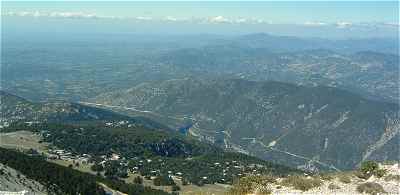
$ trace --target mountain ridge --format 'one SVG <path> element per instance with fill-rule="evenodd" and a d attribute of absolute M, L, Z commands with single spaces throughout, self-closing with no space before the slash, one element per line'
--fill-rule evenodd
<path fill-rule="evenodd" d="M 266 145 L 272 144 L 277 149 L 309 157 L 309 159 L 322 159 L 330 164 L 346 169 L 354 168 L 361 160 L 368 147 L 378 142 L 379 137 L 384 136 L 385 131 L 390 130 L 389 139 L 384 142 L 394 144 L 391 140 L 395 140 L 398 135 L 399 123 L 397 113 L 399 109 L 398 104 L 380 102 L 366 99 L 359 95 L 343 90 L 324 86 L 308 87 L 278 82 L 265 82 L 249 81 L 238 79 L 203 81 L 191 79 L 162 82 L 150 83 L 128 90 L 115 92 L 118 96 L 112 96 L 113 92 L 93 99 L 99 103 L 128 106 L 134 105 L 141 109 L 150 110 L 161 114 L 186 116 L 193 119 L 192 131 L 208 136 L 216 142 L 224 142 L 228 141 L 247 149 L 257 156 L 270 160 L 277 160 L 281 163 L 285 163 L 289 159 L 281 156 L 286 154 L 278 153 L 255 143 L 259 141 Z M 375 153 L 370 155 L 381 160 L 395 158 L 398 150 L 392 148 L 388 153 L 377 157 Z M 256 142 L 247 141 L 242 138 L 255 138 Z M 357 146 L 353 145 L 355 139 L 359 142 Z M 390 147 L 385 145 L 377 144 L 381 147 Z M 298 166 L 307 162 L 303 162 L 294 166 Z"/>
<path fill-rule="evenodd" d="M 65 101 L 51 102 L 33 102 L 26 99 L 4 91 L 0 91 L 0 98 L 1 102 L 0 106 L 1 116 L 0 118 L 1 126 L 5 126 L 14 122 L 20 121 L 31 122 L 56 122 L 71 123 L 87 121 L 129 121 L 136 124 L 145 126 L 149 128 L 159 128 L 168 130 L 167 127 L 159 123 L 143 117 L 131 117 L 116 113 L 112 111 Z"/>

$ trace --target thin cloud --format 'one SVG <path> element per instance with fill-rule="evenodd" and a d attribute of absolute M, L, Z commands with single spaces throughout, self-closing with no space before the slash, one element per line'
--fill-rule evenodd
<path fill-rule="evenodd" d="M 217 24 L 221 23 L 224 24 L 268 24 L 271 22 L 268 22 L 262 19 L 258 18 L 247 18 L 243 17 L 237 18 L 229 18 L 222 16 L 213 16 L 215 17 L 210 17 L 205 19 L 202 23 L 206 23 Z"/>
<path fill-rule="evenodd" d="M 53 17 L 66 18 L 100 18 L 100 17 L 94 14 L 89 13 L 77 12 L 54 12 L 50 13 L 49 17 Z"/>
<path fill-rule="evenodd" d="M 305 22 L 304 25 L 307 26 L 317 27 L 320 26 L 324 26 L 329 25 L 327 23 L 318 21 L 307 21 L 309 22 Z"/>
<path fill-rule="evenodd" d="M 384 23 L 383 24 L 383 25 L 392 27 L 399 28 L 400 27 L 400 23 L 388 22 Z"/>
<path fill-rule="evenodd" d="M 240 18 L 236 20 L 235 19 L 235 23 L 247 23 L 248 21 L 248 19 L 246 18 Z"/>
<path fill-rule="evenodd" d="M 240 17 L 234 18 L 226 17 L 221 15 L 208 17 L 192 17 L 180 18 L 172 16 L 159 17 L 155 18 L 148 16 L 125 17 L 115 16 L 107 16 L 99 15 L 95 13 L 77 12 L 52 12 L 30 11 L 25 11 L 15 12 L 9 11 L 11 12 L 2 12 L 1 16 L 28 17 L 39 18 L 46 17 L 50 18 L 71 19 L 127 19 L 146 22 L 164 22 L 173 23 L 186 22 L 194 24 L 226 24 L 239 25 L 250 24 L 257 25 L 280 24 L 278 23 L 273 23 L 260 18 L 252 17 Z M 344 21 L 333 22 L 313 21 L 307 21 L 307 22 L 293 25 L 302 25 L 312 27 L 318 27 L 327 26 L 334 27 L 339 29 L 356 28 L 380 28 L 384 27 L 399 28 L 400 24 L 395 22 L 377 22 L 355 23 Z"/>
<path fill-rule="evenodd" d="M 262 19 L 256 18 L 240 18 L 232 21 L 234 22 L 232 23 L 243 24 L 268 24 L 270 23 Z"/>
<path fill-rule="evenodd" d="M 77 12 L 46 12 L 32 11 L 34 12 L 28 11 L 23 11 L 21 12 L 7 12 L 2 15 L 5 16 L 9 16 L 28 17 L 36 17 L 34 18 L 41 17 L 61 18 L 107 18 L 109 17 L 103 16 L 99 16 L 95 14 L 91 13 Z"/>
<path fill-rule="evenodd" d="M 149 21 L 154 19 L 152 17 L 144 16 L 138 16 L 134 18 L 138 20 L 142 20 Z"/>
<path fill-rule="evenodd" d="M 345 28 L 348 28 L 352 26 L 354 24 L 350 22 L 339 21 L 341 22 L 337 22 L 336 25 L 337 28 L 343 28 L 341 29 Z"/>
<path fill-rule="evenodd" d="M 231 23 L 233 22 L 229 19 L 222 16 L 216 16 L 214 17 L 210 17 L 208 20 L 208 22 L 213 23 Z"/>
<path fill-rule="evenodd" d="M 168 16 L 164 18 L 164 20 L 169 21 L 175 22 L 180 20 L 179 19 L 171 16 Z"/>

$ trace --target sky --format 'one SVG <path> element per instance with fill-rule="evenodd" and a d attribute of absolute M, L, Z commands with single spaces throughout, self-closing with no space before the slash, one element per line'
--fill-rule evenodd
<path fill-rule="evenodd" d="M 395 36 L 399 28 L 399 14 L 397 1 L 386 2 L 382 1 L 286 1 L 251 2 L 247 1 L 223 2 L 131 2 L 123 1 L 118 2 L 102 1 L 95 2 L 91 1 L 46 1 L 40 2 L 26 1 L 22 2 L 12 1 L 2 1 L 2 10 L 3 22 L 15 27 L 19 24 L 29 26 L 33 17 L 36 23 L 41 19 L 43 28 L 51 24 L 48 19 L 83 19 L 87 20 L 94 19 L 98 20 L 103 19 L 104 26 L 109 25 L 110 20 L 119 20 L 114 24 L 115 29 L 124 29 L 128 31 L 135 26 L 145 30 L 147 25 L 157 26 L 160 28 L 148 29 L 153 32 L 168 28 L 172 32 L 177 30 L 189 33 L 188 26 L 195 32 L 208 33 L 215 33 L 219 34 L 237 32 L 237 33 L 268 32 L 288 34 L 292 31 L 298 32 L 302 35 L 310 34 L 310 36 L 322 36 L 329 32 L 333 35 L 341 36 L 359 34 L 371 36 Z M 96 21 L 97 25 L 101 25 L 102 21 Z"/>

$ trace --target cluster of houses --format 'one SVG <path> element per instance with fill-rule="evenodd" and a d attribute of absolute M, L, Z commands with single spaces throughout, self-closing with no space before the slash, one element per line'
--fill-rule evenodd
<path fill-rule="evenodd" d="M 112 157 L 108 157 L 105 155 L 100 156 L 102 160 L 99 164 L 104 165 L 106 165 L 104 164 L 108 161 L 114 161 L 123 160 L 121 159 L 125 160 L 125 158 L 120 158 L 122 157 L 118 154 L 113 153 L 111 156 Z M 126 166 L 128 164 L 125 162 L 120 162 L 120 165 L 122 165 Z"/>
<path fill-rule="evenodd" d="M 128 159 L 135 163 L 130 164 L 127 159 L 118 154 L 113 153 L 113 154 L 107 156 L 105 155 L 99 156 L 101 160 L 99 164 L 105 166 L 107 162 L 112 161 L 118 162 L 121 167 L 126 167 L 127 173 L 136 174 L 142 173 L 143 169 L 148 169 L 147 174 L 145 174 L 145 177 L 152 180 L 161 175 L 162 174 L 167 174 L 167 176 L 175 180 L 180 180 L 182 181 L 185 174 L 176 167 L 168 167 L 167 162 L 163 159 L 155 159 L 137 158 Z M 233 161 L 214 162 L 210 162 L 208 168 L 216 171 L 215 173 L 220 175 L 222 177 L 220 182 L 224 183 L 228 181 L 228 178 L 232 176 L 239 177 L 243 176 L 249 173 L 256 175 L 260 175 L 263 165 L 251 164 L 253 165 L 243 165 L 238 162 L 233 160 Z M 68 151 L 60 149 L 50 149 L 48 152 L 48 159 L 59 159 L 76 163 L 85 164 L 89 164 L 91 159 L 91 155 L 85 154 L 79 155 L 75 155 Z M 211 179 L 207 175 L 203 175 L 200 179 L 205 180 Z M 191 160 L 190 158 L 185 160 Z"/>
<path fill-rule="evenodd" d="M 111 122 L 107 122 L 106 121 L 105 126 L 110 127 L 133 127 L 134 125 L 135 124 L 130 124 L 130 122 L 125 120 L 126 121 Z"/>
<path fill-rule="evenodd" d="M 75 163 L 86 164 L 90 164 L 92 159 L 92 156 L 88 154 L 81 154 L 77 155 L 70 152 L 66 150 L 60 149 L 48 149 L 46 156 L 48 159 L 53 160 L 59 160 L 70 161 Z M 113 153 L 110 157 L 105 155 L 100 156 L 101 161 L 102 162 L 98 163 L 104 166 L 106 163 L 108 161 L 120 161 L 120 162 L 120 165 L 127 166 L 127 162 L 126 164 L 125 159 L 126 158 L 123 158 L 118 154 Z M 119 160 L 123 160 L 125 161 L 121 161 Z"/>
<path fill-rule="evenodd" d="M 61 160 L 77 162 L 81 164 L 88 164 L 91 157 L 92 156 L 88 154 L 76 155 L 72 154 L 72 153 L 65 150 L 59 149 L 49 149 L 48 152 L 47 158 L 54 160 L 60 159 Z"/>
<path fill-rule="evenodd" d="M 6 119 L 0 118 L 0 129 L 4 128 L 9 127 L 9 122 L 7 121 L 4 120 Z"/>
<path fill-rule="evenodd" d="M 208 180 L 210 179 L 206 172 L 210 172 L 212 169 L 213 174 L 220 175 L 218 181 L 224 183 L 228 181 L 231 176 L 238 177 L 245 176 L 243 175 L 247 174 L 261 175 L 261 171 L 265 166 L 256 164 L 247 165 L 243 165 L 238 162 L 233 160 L 234 161 L 216 162 L 210 162 L 208 167 L 210 170 L 202 170 L 206 173 L 198 179 L 203 180 Z M 158 176 L 163 174 L 167 174 L 167 176 L 175 180 L 182 180 L 185 174 L 177 167 L 169 167 L 166 162 L 162 159 L 155 160 L 147 159 L 136 159 L 135 165 L 129 167 L 128 171 L 134 174 L 140 173 L 140 169 L 147 169 L 145 176 L 149 179 L 154 179 Z M 150 167 L 154 167 L 153 169 Z M 145 167 L 148 166 L 148 168 Z"/>
<path fill-rule="evenodd" d="M 166 174 L 171 178 L 175 180 L 183 180 L 184 175 L 184 169 L 179 169 L 179 167 L 169 167 L 165 159 L 156 159 L 138 158 L 126 159 L 119 154 L 114 153 L 110 155 L 104 155 L 95 157 L 101 161 L 96 162 L 106 167 L 108 161 L 117 161 L 122 169 L 127 171 L 127 173 L 136 174 L 143 174 L 143 170 L 147 179 L 154 179 L 162 174 Z M 207 170 L 208 169 L 212 170 L 213 174 L 217 174 L 221 182 L 225 183 L 233 177 L 240 177 L 248 173 L 259 175 L 262 171 L 262 165 L 243 165 L 234 160 L 233 161 L 209 162 Z M 75 154 L 67 150 L 59 149 L 49 149 L 46 156 L 50 159 L 57 160 L 57 159 L 82 164 L 91 164 L 92 156 L 88 154 Z M 108 122 L 104 124 L 111 127 L 130 125 L 128 121 L 121 121 L 117 122 Z M 198 179 L 213 181 L 211 180 L 216 177 L 205 174 Z M 44 131 L 40 131 L 42 136 L 50 136 L 48 132 Z M 185 160 L 192 160 L 190 157 Z M 133 164 L 129 164 L 130 161 L 134 162 Z"/>

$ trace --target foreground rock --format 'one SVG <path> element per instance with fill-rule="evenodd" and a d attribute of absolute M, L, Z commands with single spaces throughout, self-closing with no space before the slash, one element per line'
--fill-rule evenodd
<path fill-rule="evenodd" d="M 37 182 L 33 180 L 27 178 L 23 175 L 17 171 L 7 166 L 0 163 L 0 194 L 9 194 L 5 192 L 20 192 L 20 194 L 27 194 L 44 195 L 46 194 L 44 186 Z"/>
<path fill-rule="evenodd" d="M 373 175 L 366 178 L 358 171 L 323 174 L 312 176 L 303 175 L 297 176 L 290 176 L 287 178 L 275 178 L 250 176 L 246 179 L 242 179 L 236 184 L 235 184 L 230 193 L 231 195 L 242 194 L 254 195 L 269 194 L 285 195 L 298 194 L 322 195 L 333 194 L 394 194 L 400 194 L 400 174 L 399 164 L 385 165 L 379 164 L 379 170 L 384 170 L 385 174 L 380 177 Z"/>

